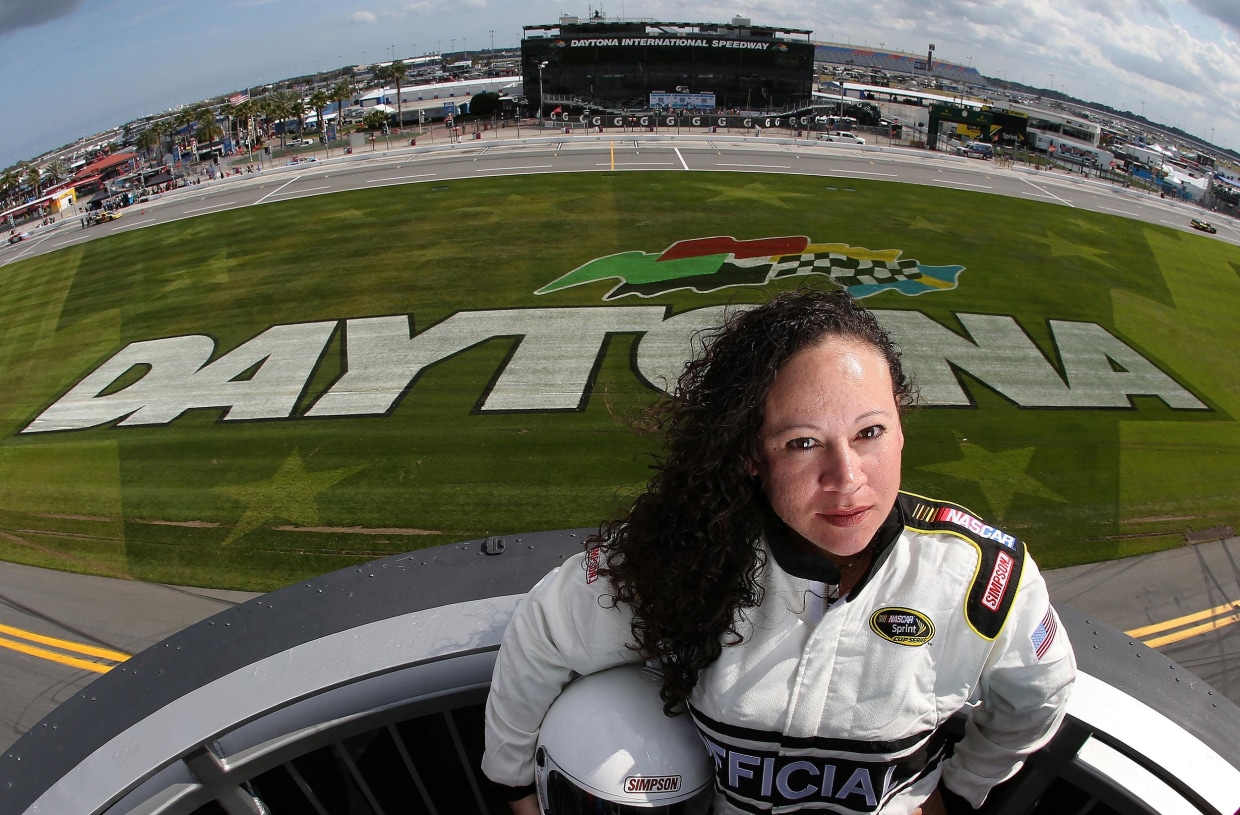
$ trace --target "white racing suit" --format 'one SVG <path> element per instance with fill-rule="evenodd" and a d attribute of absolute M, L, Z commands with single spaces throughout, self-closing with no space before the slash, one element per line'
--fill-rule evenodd
<path fill-rule="evenodd" d="M 779 529 L 768 532 L 761 544 L 767 559 L 761 575 L 764 602 L 744 614 L 742 644 L 728 648 L 702 673 L 689 702 L 690 712 L 716 767 L 715 813 L 758 812 L 910 813 L 930 795 L 939 781 L 977 808 L 993 786 L 1014 775 L 1027 755 L 1049 741 L 1063 716 L 1075 673 L 1074 656 L 1039 573 L 1021 541 L 989 526 L 959 506 L 901 492 L 889 519 L 875 536 L 873 565 L 846 599 L 830 602 L 834 568 L 793 548 Z M 532 589 L 515 614 L 502 640 L 486 710 L 486 751 L 481 768 L 493 781 L 516 788 L 531 784 L 538 727 L 553 699 L 572 677 L 633 660 L 630 608 L 610 601 L 610 585 L 596 574 L 600 552 L 594 550 L 571 558 Z M 969 708 L 964 737 L 944 760 L 942 727 L 955 712 Z"/>

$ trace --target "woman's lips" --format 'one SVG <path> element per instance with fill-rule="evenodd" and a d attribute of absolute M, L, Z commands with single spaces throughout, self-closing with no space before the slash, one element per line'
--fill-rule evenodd
<path fill-rule="evenodd" d="M 820 514 L 828 524 L 838 527 L 852 527 L 858 525 L 864 520 L 871 507 L 860 507 L 821 513 Z"/>

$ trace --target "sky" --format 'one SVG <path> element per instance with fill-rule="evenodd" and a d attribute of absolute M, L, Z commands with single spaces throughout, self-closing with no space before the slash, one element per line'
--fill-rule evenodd
<path fill-rule="evenodd" d="M 934 42 L 936 58 L 976 67 L 983 73 L 1141 113 L 1153 121 L 1176 126 L 1225 148 L 1240 149 L 1240 0 L 741 0 L 728 4 L 682 0 L 633 0 L 572 6 L 564 0 L 215 0 L 193 3 L 168 0 L 0 0 L 0 169 L 137 118 L 285 78 L 352 65 L 437 52 L 467 54 L 492 47 L 518 47 L 524 25 L 554 24 L 562 13 L 681 22 L 727 22 L 737 15 L 748 16 L 754 24 L 809 29 L 813 39 L 921 53 Z"/>

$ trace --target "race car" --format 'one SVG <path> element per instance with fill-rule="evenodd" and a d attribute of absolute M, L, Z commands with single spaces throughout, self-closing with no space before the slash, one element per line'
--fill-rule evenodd
<path fill-rule="evenodd" d="M 1212 234 L 1216 234 L 1218 229 L 1208 222 L 1198 219 L 1191 219 L 1191 226 L 1196 229 Z"/>
<path fill-rule="evenodd" d="M 115 210 L 105 210 L 99 214 L 98 219 L 99 222 L 107 222 L 122 218 L 122 212 Z"/>
<path fill-rule="evenodd" d="M 27 239 L 31 236 L 31 233 L 27 231 L 21 232 L 12 232 L 8 237 L 8 244 L 15 244 Z"/>

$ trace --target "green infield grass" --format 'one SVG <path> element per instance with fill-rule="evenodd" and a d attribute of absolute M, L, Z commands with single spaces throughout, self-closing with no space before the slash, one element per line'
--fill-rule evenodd
<path fill-rule="evenodd" d="M 655 394 L 643 362 L 644 328 L 610 328 L 584 363 L 584 383 L 567 375 L 566 356 L 536 352 L 578 340 L 598 324 L 651 326 L 706 307 L 759 302 L 781 287 L 829 284 L 823 274 L 791 274 L 759 284 L 624 293 L 616 269 L 636 288 L 664 272 L 652 259 L 679 242 L 717 236 L 744 241 L 803 236 L 821 258 L 915 260 L 923 267 L 964 267 L 913 296 L 894 289 L 866 290 L 868 306 L 934 328 L 927 342 L 896 332 L 910 358 L 940 361 L 910 366 L 925 392 L 963 394 L 964 403 L 923 406 L 906 419 L 905 489 L 965 504 L 980 517 L 1026 540 L 1044 568 L 1089 562 L 1182 545 L 1184 532 L 1240 523 L 1240 276 L 1240 251 L 1220 240 L 1055 205 L 913 185 L 798 176 L 639 172 L 515 177 L 389 187 L 250 207 L 111 236 L 0 268 L 0 557 L 25 564 L 168 583 L 264 590 L 375 557 L 484 536 L 599 524 L 641 489 L 659 439 L 633 431 L 632 421 Z M 384 358 L 363 339 L 365 320 L 406 316 L 419 339 L 448 336 L 379 412 L 315 415 L 311 408 L 326 394 L 354 394 L 346 372 Z M 74 386 L 128 347 L 172 349 L 180 337 L 213 347 L 209 362 L 138 360 L 86 395 L 85 403 L 112 406 L 135 394 L 175 394 L 192 408 L 141 423 L 160 412 L 140 400 L 97 423 L 63 406 Z M 230 392 L 250 399 L 277 378 L 283 413 L 228 420 Z M 521 385 L 521 370 L 567 383 L 543 409 Z M 318 325 L 321 355 L 310 341 L 266 342 L 272 327 Z M 79 425 L 47 432 L 23 432 L 57 407 Z M 711 257 L 675 261 L 686 275 L 720 267 Z M 511 326 L 524 313 L 542 333 L 536 343 Z M 742 282 L 754 265 L 736 261 L 729 282 Z M 549 285 L 586 265 L 572 285 Z"/>

